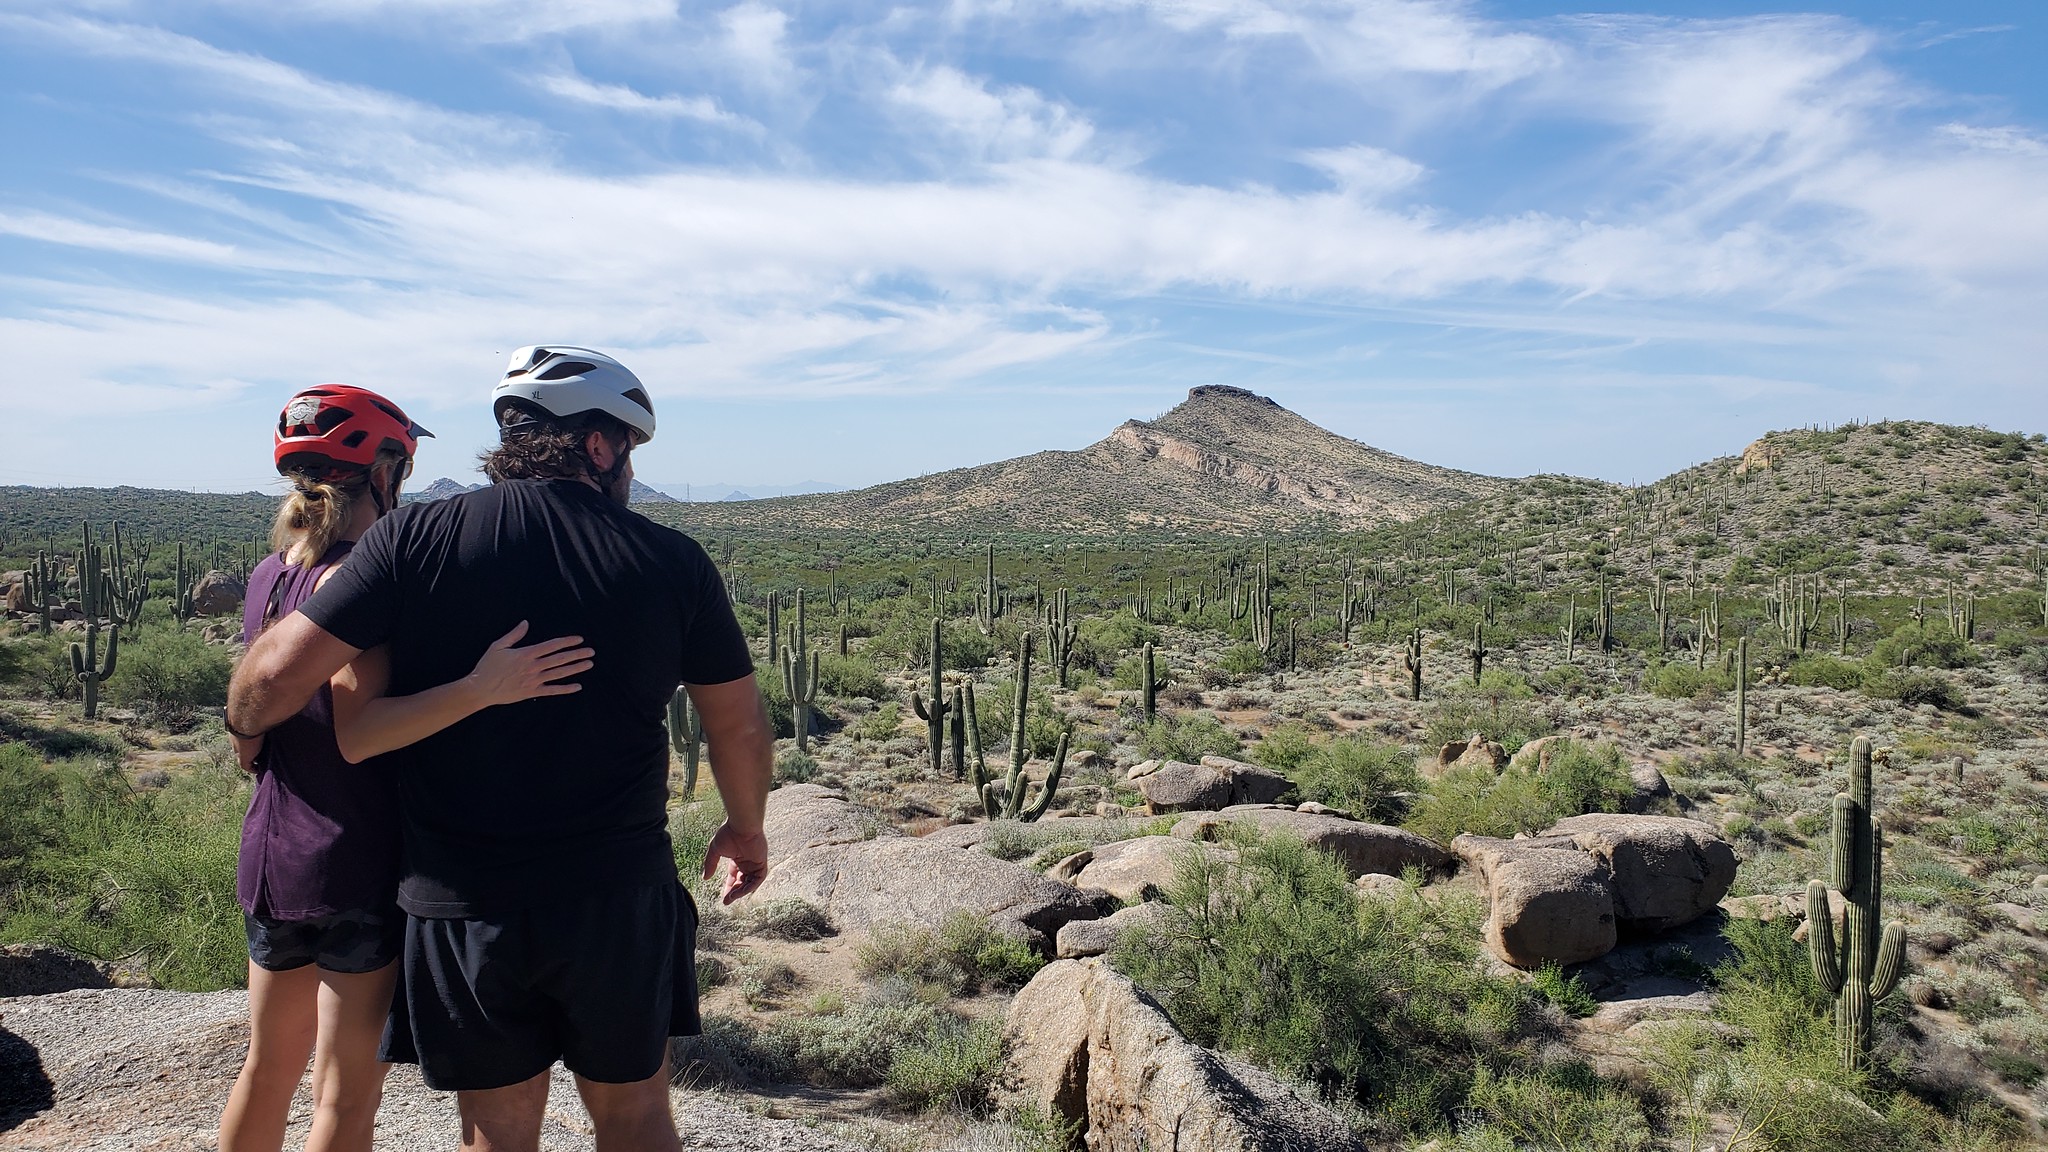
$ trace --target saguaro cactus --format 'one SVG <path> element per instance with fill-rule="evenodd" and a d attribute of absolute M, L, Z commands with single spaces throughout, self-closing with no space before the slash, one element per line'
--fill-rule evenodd
<path fill-rule="evenodd" d="M 946 734 L 946 716 L 954 706 L 946 701 L 943 672 L 942 637 L 942 621 L 934 616 L 931 627 L 930 654 L 931 659 L 930 680 L 930 704 L 913 689 L 912 701 L 914 713 L 928 724 L 930 768 L 935 777 L 941 773 Z M 965 770 L 956 755 L 955 770 Z"/>
<path fill-rule="evenodd" d="M 1409 674 L 1412 700 L 1420 700 L 1422 693 L 1423 663 L 1423 650 L 1421 630 L 1417 627 L 1411 631 L 1403 659 L 1403 667 Z"/>
<path fill-rule="evenodd" d="M 682 796 L 686 799 L 693 795 L 699 773 L 702 739 L 701 719 L 685 687 L 678 686 L 667 707 L 669 739 L 672 747 L 683 759 L 685 769 Z"/>
<path fill-rule="evenodd" d="M 1143 678 L 1142 691 L 1143 713 L 1148 724 L 1156 718 L 1157 706 L 1157 692 L 1166 686 L 1165 680 L 1157 675 L 1155 651 L 1154 645 L 1149 642 L 1143 647 Z"/>
<path fill-rule="evenodd" d="M 1748 707 L 1748 678 L 1747 637 L 1742 637 L 1738 639 L 1735 663 L 1736 691 L 1736 724 L 1735 751 L 1738 756 L 1745 754 Z"/>
<path fill-rule="evenodd" d="M 1078 639 L 1078 626 L 1069 622 L 1066 589 L 1059 589 L 1047 602 L 1047 657 L 1055 671 L 1058 685 L 1063 691 L 1068 685 L 1069 673 L 1074 647 Z"/>
<path fill-rule="evenodd" d="M 108 590 L 107 579 L 102 567 L 104 550 L 93 546 L 89 525 L 82 525 L 82 547 L 77 560 L 80 586 L 81 606 L 85 619 L 85 642 L 70 644 L 70 655 L 75 677 L 82 687 L 84 718 L 96 718 L 99 687 L 113 675 L 116 668 L 119 628 L 117 623 L 109 627 L 104 657 L 98 651 L 100 615 L 110 607 L 102 602 Z"/>
<path fill-rule="evenodd" d="M 983 804 L 985 814 L 989 820 L 1004 818 L 1028 822 L 1038 820 L 1049 808 L 1063 772 L 1071 731 L 1062 731 L 1050 770 L 1036 797 L 1026 802 L 1029 781 L 1024 771 L 1028 750 L 1026 732 L 1030 692 L 1030 668 L 1034 634 L 1028 631 L 1020 636 L 1015 699 L 1012 710 L 1009 772 L 1000 789 L 987 775 L 970 688 L 963 701 L 967 729 L 972 783 Z"/>
<path fill-rule="evenodd" d="M 1904 964 L 1905 927 L 1895 919 L 1879 930 L 1881 911 L 1882 831 L 1872 812 L 1870 740 L 1859 736 L 1851 744 L 1850 790 L 1833 798 L 1832 886 L 1846 899 L 1844 939 L 1836 943 L 1827 884 L 1815 879 L 1807 887 L 1809 947 L 1813 969 L 1819 984 L 1835 998 L 1837 1036 L 1844 1067 L 1853 1071 L 1869 1066 L 1873 1007 L 1896 987 Z"/>
<path fill-rule="evenodd" d="M 51 609 L 62 601 L 60 562 L 53 563 L 48 552 L 39 550 L 34 566 L 29 570 L 26 582 L 26 590 L 31 602 L 36 606 L 40 616 L 39 631 L 42 636 L 50 636 L 52 629 Z"/>
<path fill-rule="evenodd" d="M 795 617 L 782 660 L 783 684 L 791 702 L 795 738 L 799 752 L 807 751 L 809 733 L 818 691 L 819 655 L 809 649 L 806 628 L 804 592 L 799 588 L 795 595 Z"/>
<path fill-rule="evenodd" d="M 1467 653 L 1471 661 L 1472 682 L 1476 686 L 1481 682 L 1485 658 L 1489 653 L 1483 638 L 1483 623 L 1475 623 L 1474 627 L 1473 642 Z"/>

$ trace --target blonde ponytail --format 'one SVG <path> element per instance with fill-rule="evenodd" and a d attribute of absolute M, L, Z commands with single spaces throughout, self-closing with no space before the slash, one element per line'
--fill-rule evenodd
<path fill-rule="evenodd" d="M 274 549 L 284 553 L 287 564 L 296 564 L 308 570 L 315 568 L 335 543 L 342 539 L 354 516 L 357 500 L 369 499 L 368 480 L 377 468 L 402 466 L 406 456 L 389 450 L 380 453 L 370 471 L 353 475 L 341 482 L 319 479 L 305 473 L 286 473 L 294 488 L 284 497 L 273 522 L 271 542 Z"/>

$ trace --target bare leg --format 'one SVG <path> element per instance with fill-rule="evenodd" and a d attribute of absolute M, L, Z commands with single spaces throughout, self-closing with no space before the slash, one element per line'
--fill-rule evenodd
<path fill-rule="evenodd" d="M 318 1033 L 313 1066 L 315 1113 L 305 1152 L 370 1152 L 383 1085 L 389 1066 L 377 1060 L 377 1051 L 399 970 L 396 963 L 366 974 L 320 972 Z"/>
<path fill-rule="evenodd" d="M 669 1098 L 669 1065 L 665 1057 L 661 1069 L 649 1079 L 627 1084 L 608 1084 L 575 1078 L 580 1095 L 594 1123 L 597 1152 L 681 1152 Z"/>
<path fill-rule="evenodd" d="M 221 1120 L 219 1152 L 278 1152 L 282 1148 L 291 1102 L 315 1043 L 317 1014 L 318 970 L 312 966 L 277 973 L 263 968 L 251 962 L 249 968 L 250 1039 L 248 1051 Z"/>
<path fill-rule="evenodd" d="M 463 1152 L 538 1152 L 540 1130 L 549 1089 L 550 1070 L 545 1070 L 527 1081 L 497 1089 L 458 1092 L 457 1097 L 462 1124 Z"/>

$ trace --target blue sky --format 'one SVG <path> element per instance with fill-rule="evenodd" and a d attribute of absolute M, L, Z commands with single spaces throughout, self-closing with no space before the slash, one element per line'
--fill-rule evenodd
<path fill-rule="evenodd" d="M 662 426 L 636 465 L 654 483 L 869 483 L 1098 439 L 1123 418 L 1156 416 L 1204 382 L 1251 387 L 1341 433 L 1420 459 L 1509 476 L 1547 470 L 1646 481 L 1780 427 L 1893 415 L 2048 430 L 2048 14 L 2039 3 L 1862 3 L 1819 12 L 1748 3 L 1638 3 L 1621 12 L 1475 0 L 958 0 L 921 6 L 649 0 L 0 1 L 0 484 L 136 484 L 242 490 L 268 483 L 268 424 L 293 388 L 339 379 L 385 390 L 436 431 L 420 472 L 461 476 L 490 433 L 484 399 L 512 347 L 545 341 L 611 350 L 651 385 Z"/>

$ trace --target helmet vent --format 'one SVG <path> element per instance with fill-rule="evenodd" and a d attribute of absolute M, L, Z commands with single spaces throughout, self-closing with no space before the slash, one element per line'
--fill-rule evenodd
<path fill-rule="evenodd" d="M 644 390 L 639 387 L 626 390 L 622 395 L 653 415 L 653 410 L 651 402 Z"/>
<path fill-rule="evenodd" d="M 595 365 L 586 362 L 566 360 L 549 367 L 534 378 L 544 381 L 555 381 L 571 376 L 595 371 Z"/>
<path fill-rule="evenodd" d="M 367 430 L 359 429 L 348 434 L 342 441 L 343 446 L 352 449 L 360 446 L 367 438 L 368 434 Z"/>

